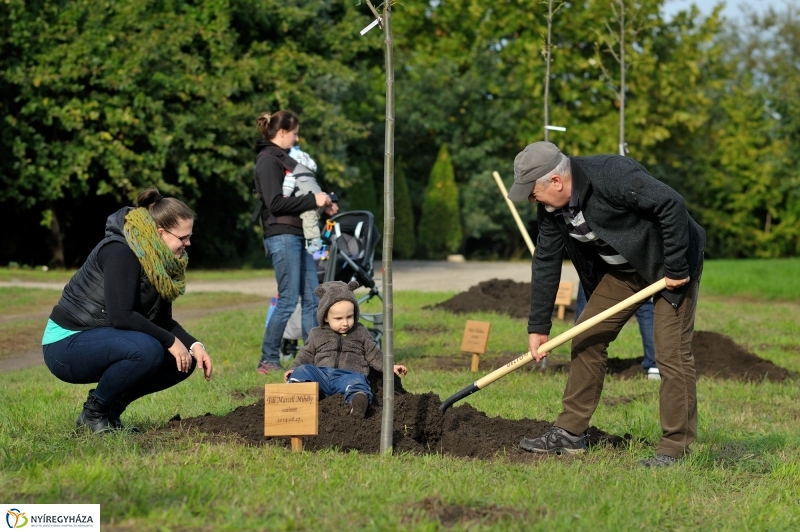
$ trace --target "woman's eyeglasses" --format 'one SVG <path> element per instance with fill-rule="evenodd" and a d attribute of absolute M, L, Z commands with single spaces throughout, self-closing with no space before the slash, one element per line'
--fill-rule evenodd
<path fill-rule="evenodd" d="M 192 233 L 189 234 L 184 236 L 179 236 L 162 227 L 162 229 L 166 232 L 179 239 L 184 245 L 188 243 L 192 237 Z"/>

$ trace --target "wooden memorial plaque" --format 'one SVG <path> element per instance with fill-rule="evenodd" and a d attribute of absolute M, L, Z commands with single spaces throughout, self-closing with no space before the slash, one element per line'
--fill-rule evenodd
<path fill-rule="evenodd" d="M 574 283 L 565 281 L 559 283 L 558 291 L 556 297 L 555 303 L 558 307 L 558 319 L 564 320 L 565 315 L 565 307 L 572 304 L 572 295 L 574 288 Z"/>
<path fill-rule="evenodd" d="M 319 383 L 265 384 L 265 401 L 264 434 L 269 437 L 292 436 L 292 449 L 296 451 L 302 450 L 302 443 L 301 436 L 318 436 L 319 422 Z"/>
<path fill-rule="evenodd" d="M 477 372 L 479 365 L 479 355 L 485 353 L 491 326 L 491 322 L 486 322 L 467 320 L 461 347 L 461 351 L 472 353 L 471 372 Z"/>

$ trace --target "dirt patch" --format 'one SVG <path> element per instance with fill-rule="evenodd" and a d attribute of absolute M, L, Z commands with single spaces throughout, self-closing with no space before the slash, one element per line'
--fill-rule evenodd
<path fill-rule="evenodd" d="M 405 391 L 399 378 L 395 378 L 395 402 L 393 436 L 393 449 L 395 453 L 441 454 L 464 458 L 505 460 L 514 463 L 526 463 L 538 460 L 538 456 L 520 449 L 518 445 L 521 437 L 540 437 L 551 427 L 552 421 L 523 418 L 516 420 L 488 416 L 467 403 L 452 407 L 444 413 L 440 413 L 441 399 L 433 393 L 413 394 Z M 319 436 L 304 438 L 304 448 L 309 451 L 334 448 L 343 451 L 356 451 L 373 454 L 379 452 L 383 402 L 382 375 L 373 372 L 369 379 L 376 396 L 364 420 L 352 418 L 340 394 L 320 400 Z M 797 377 L 792 373 L 747 351 L 726 336 L 714 332 L 697 331 L 694 336 L 693 349 L 697 373 L 702 376 L 749 381 L 781 381 Z M 195 431 L 209 434 L 209 441 L 226 440 L 232 437 L 248 445 L 270 444 L 290 447 L 289 438 L 267 438 L 263 436 L 264 418 L 264 398 L 252 405 L 243 406 L 224 416 L 207 415 L 183 420 L 176 418 L 156 433 L 188 434 Z M 478 509 L 443 505 L 437 502 L 423 501 L 421 509 L 438 517 L 446 527 L 445 522 L 479 521 L 506 518 L 507 514 L 500 508 Z M 609 358 L 607 372 L 622 378 L 641 377 L 641 358 L 625 359 Z M 590 427 L 587 438 L 589 446 L 625 447 L 631 437 L 628 433 L 622 436 L 609 434 L 595 427 Z M 442 361 L 442 369 L 465 368 L 468 362 L 464 357 L 438 357 L 420 362 Z M 551 362 L 546 369 L 531 363 L 522 371 L 568 372 L 569 362 Z M 604 404 L 611 407 L 626 405 L 645 396 L 603 397 Z M 491 367 L 497 367 L 517 357 L 493 358 Z M 481 374 L 488 372 L 490 364 L 483 364 Z"/>
<path fill-rule="evenodd" d="M 438 521 L 443 527 L 448 528 L 458 525 L 465 526 L 492 525 L 504 521 L 513 521 L 526 522 L 530 521 L 528 512 L 513 508 L 507 508 L 494 505 L 481 505 L 469 506 L 448 504 L 439 497 L 429 497 L 411 506 L 407 512 L 407 516 L 403 520 L 404 524 L 413 526 L 417 524 L 419 516 L 423 516 L 429 520 Z M 542 518 L 547 511 L 541 508 L 538 518 Z"/>
<path fill-rule="evenodd" d="M 780 381 L 796 377 L 793 373 L 751 353 L 726 336 L 713 332 L 695 331 L 692 345 L 697 376 L 747 381 L 769 380 Z M 446 301 L 428 308 L 443 309 L 458 314 L 480 311 L 491 311 L 517 318 L 526 318 L 529 313 L 530 283 L 518 282 L 510 280 L 491 279 L 480 283 Z M 609 357 L 607 364 L 607 374 L 628 378 L 641 377 L 643 373 L 641 367 L 642 357 L 627 359 Z M 428 369 L 455 370 L 469 366 L 467 360 L 457 357 L 434 357 L 423 359 L 420 365 Z M 517 358 L 520 354 L 506 354 L 495 358 L 482 357 L 481 371 L 490 371 Z M 568 371 L 569 362 L 550 362 L 545 369 L 536 364 L 530 364 L 524 369 L 537 371 L 558 372 Z M 565 321 L 574 321 L 575 312 L 574 306 L 566 309 Z"/>
<path fill-rule="evenodd" d="M 531 462 L 539 457 L 518 448 L 520 438 L 542 436 L 552 425 L 552 421 L 525 419 L 514 420 L 488 416 L 468 404 L 452 407 L 444 413 L 440 413 L 441 399 L 433 393 L 415 394 L 405 392 L 400 381 L 396 377 L 393 435 L 393 449 L 394 453 L 439 454 L 465 458 L 486 459 L 500 459 L 516 463 Z M 338 394 L 321 400 L 319 406 L 319 436 L 304 438 L 304 449 L 310 451 L 334 448 L 344 451 L 354 450 L 372 454 L 379 453 L 383 402 L 382 375 L 373 372 L 369 379 L 376 396 L 364 419 L 355 419 L 349 415 L 349 407 L 344 404 L 342 395 Z M 264 437 L 264 398 L 252 405 L 243 406 L 224 416 L 207 415 L 188 419 L 172 419 L 164 429 L 155 432 L 188 433 L 196 431 L 211 435 L 212 441 L 221 436 L 235 438 L 247 445 L 260 445 L 269 444 L 290 447 L 290 438 L 268 438 Z M 605 445 L 615 447 L 625 447 L 631 435 L 618 436 L 609 434 L 595 427 L 590 427 L 587 439 L 589 446 Z"/>
<path fill-rule="evenodd" d="M 511 280 L 491 279 L 473 286 L 466 291 L 458 294 L 446 301 L 425 308 L 443 309 L 458 314 L 473 313 L 477 311 L 490 311 L 502 314 L 506 314 L 514 318 L 528 318 L 530 310 L 530 283 L 518 282 Z M 564 321 L 575 322 L 575 308 L 573 304 L 565 308 Z M 557 315 L 557 306 L 554 310 L 554 319 Z"/>
<path fill-rule="evenodd" d="M 744 381 L 756 381 L 767 380 L 777 382 L 798 377 L 795 373 L 783 368 L 748 351 L 725 335 L 708 331 L 695 331 L 692 344 L 697 376 Z M 625 379 L 645 377 L 641 366 L 643 357 L 629 358 L 625 359 L 609 357 L 607 361 L 606 373 Z M 415 368 L 452 371 L 469 368 L 469 358 L 460 353 L 451 357 L 425 357 L 416 362 Z M 519 354 L 505 353 L 495 357 L 482 357 L 480 368 L 481 375 L 496 369 L 517 358 Z M 517 371 L 535 371 L 551 373 L 565 373 L 569 371 L 569 361 L 550 361 L 546 369 L 535 363 L 530 363 Z"/>
<path fill-rule="evenodd" d="M 42 358 L 41 341 L 45 326 L 46 319 L 41 321 L 37 320 L 13 322 L 0 324 L 0 361 L 4 361 L 30 352 L 37 351 L 40 358 Z"/>

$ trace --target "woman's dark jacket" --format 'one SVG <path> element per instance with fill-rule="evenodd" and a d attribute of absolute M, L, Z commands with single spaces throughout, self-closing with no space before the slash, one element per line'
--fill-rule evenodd
<path fill-rule="evenodd" d="M 287 171 L 292 171 L 297 164 L 283 149 L 266 139 L 261 139 L 256 144 L 257 158 L 255 172 L 255 191 L 262 203 L 260 214 L 261 225 L 264 230 L 264 238 L 281 234 L 289 234 L 303 236 L 302 223 L 299 215 L 303 212 L 316 208 L 316 200 L 314 195 L 310 194 L 299 197 L 284 197 L 282 189 L 283 181 Z"/>
<path fill-rule="evenodd" d="M 596 235 L 622 255 L 649 284 L 665 277 L 676 279 L 692 278 L 690 283 L 696 281 L 701 270 L 705 241 L 705 232 L 688 214 L 682 197 L 670 187 L 651 176 L 643 166 L 628 157 L 613 155 L 570 157 L 573 193 L 577 190 L 580 209 L 588 225 Z M 569 236 L 569 230 L 562 216 L 547 212 L 540 203 L 538 207 L 539 233 L 532 266 L 531 306 L 528 324 L 528 333 L 549 334 L 552 324 L 551 319 L 565 252 L 575 267 L 588 299 L 609 268 L 591 244 L 582 243 Z M 675 307 L 683 298 L 688 284 L 672 291 L 665 290 L 659 293 Z"/>
<path fill-rule="evenodd" d="M 125 216 L 132 208 L 126 207 L 113 214 L 107 219 L 104 238 L 92 251 L 86 261 L 65 286 L 62 296 L 50 315 L 50 319 L 66 330 L 82 331 L 102 327 L 139 331 L 156 338 L 165 348 L 169 348 L 177 337 L 188 347 L 197 341 L 172 318 L 172 305 L 160 296 L 147 277 L 136 256 L 127 243 L 122 231 Z"/>

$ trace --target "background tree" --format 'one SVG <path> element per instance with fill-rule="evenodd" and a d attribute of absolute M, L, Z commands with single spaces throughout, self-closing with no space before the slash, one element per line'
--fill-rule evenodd
<path fill-rule="evenodd" d="M 373 212 L 382 227 L 383 160 L 375 154 L 385 152 L 384 117 L 374 111 L 386 108 L 381 41 L 358 34 L 372 20 L 366 9 L 346 0 L 286 3 L 275 0 L 228 0 L 200 3 L 183 0 L 143 3 L 127 0 L 101 5 L 83 0 L 10 0 L 0 3 L 0 224 L 21 229 L 4 235 L 0 261 L 78 265 L 101 236 L 105 216 L 131 200 L 140 187 L 154 185 L 185 200 L 200 213 L 192 256 L 193 265 L 265 265 L 262 246 L 250 222 L 255 115 L 287 107 L 301 114 L 301 144 L 317 161 L 324 188 L 341 194 L 343 208 L 361 207 Z M 510 184 L 514 157 L 526 144 L 541 139 L 546 79 L 549 122 L 568 127 L 568 134 L 549 135 L 570 156 L 619 152 L 620 98 L 608 89 L 609 75 L 620 66 L 612 54 L 597 52 L 604 20 L 614 19 L 607 0 L 564 3 L 550 29 L 559 53 L 552 54 L 550 77 L 540 56 L 549 3 L 522 1 L 441 0 L 397 5 L 403 16 L 396 18 L 396 153 L 402 157 L 414 219 L 419 226 L 429 175 L 441 145 L 449 146 L 464 232 L 463 250 L 469 257 L 515 257 L 528 252 L 490 175 L 495 169 Z M 800 222 L 800 118 L 797 15 L 789 8 L 752 18 L 740 27 L 719 18 L 719 9 L 705 18 L 693 7 L 665 21 L 660 12 L 665 0 L 615 0 L 642 22 L 638 31 L 625 32 L 625 85 L 625 137 L 633 157 L 684 196 L 691 211 L 708 230 L 711 256 L 786 256 L 798 253 Z M 519 209 L 532 235 L 537 234 L 534 209 Z M 739 214 L 732 216 L 724 209 L 734 203 Z"/>
<path fill-rule="evenodd" d="M 58 264 L 67 254 L 62 245 L 70 227 L 92 226 L 94 234 L 81 235 L 88 244 L 102 235 L 102 221 L 118 204 L 128 204 L 140 189 L 155 184 L 165 194 L 181 196 L 200 212 L 196 230 L 204 243 L 193 251 L 193 258 L 234 258 L 251 238 L 247 215 L 252 180 L 254 117 L 261 111 L 288 107 L 300 113 L 326 180 L 335 184 L 345 181 L 343 147 L 351 139 L 363 136 L 364 127 L 337 114 L 336 98 L 345 93 L 354 73 L 337 59 L 343 39 L 328 37 L 331 27 L 339 34 L 342 26 L 358 26 L 358 22 L 345 22 L 346 3 L 316 4 L 289 10 L 277 1 L 194 4 L 176 0 L 153 4 L 126 0 L 101 6 L 86 0 L 66 2 L 5 2 L 7 34 L 2 45 L 10 60 L 3 62 L 0 83 L 9 91 L 2 97 L 5 122 L 2 134 L 9 156 L 3 167 L 0 200 L 37 213 L 52 235 L 52 257 Z M 77 260 L 87 252 L 85 248 L 69 253 Z M 76 219 L 89 217 L 84 225 Z M 234 208 L 219 209 L 221 203 Z"/>
<path fill-rule="evenodd" d="M 428 258 L 442 258 L 448 254 L 455 253 L 461 245 L 462 235 L 458 194 L 452 162 L 446 145 L 442 145 L 434 165 L 431 171 L 422 209 L 422 216 L 418 232 L 420 246 Z"/>
<path fill-rule="evenodd" d="M 395 167 L 395 191 L 394 195 L 395 207 L 395 228 L 394 255 L 399 259 L 410 259 L 414 256 L 417 245 L 415 234 L 415 230 L 414 219 L 408 187 L 403 164 L 399 159 Z"/>
<path fill-rule="evenodd" d="M 707 166 L 697 168 L 697 179 L 689 180 L 687 197 L 698 213 L 708 235 L 708 253 L 713 257 L 774 257 L 795 256 L 800 250 L 800 171 L 797 170 L 800 124 L 795 113 L 800 109 L 800 98 L 796 55 L 800 50 L 800 23 L 790 8 L 783 12 L 769 11 L 762 16 L 752 13 L 742 28 L 735 27 L 721 34 L 716 41 L 724 53 L 717 69 L 719 81 L 709 93 L 712 97 L 712 116 L 695 150 L 708 156 L 698 159 Z"/>

